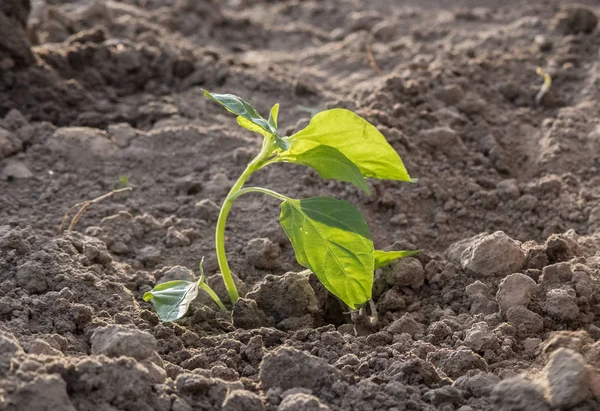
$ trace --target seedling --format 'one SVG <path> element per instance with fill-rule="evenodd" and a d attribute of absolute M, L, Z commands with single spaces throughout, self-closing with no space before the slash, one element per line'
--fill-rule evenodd
<path fill-rule="evenodd" d="M 544 81 L 540 89 L 535 97 L 535 105 L 538 106 L 541 104 L 542 100 L 549 90 L 552 84 L 552 80 L 551 76 L 540 67 L 536 67 L 536 74 L 537 74 L 543 77 Z"/>
<path fill-rule="evenodd" d="M 366 177 L 413 182 L 399 156 L 375 127 L 351 111 L 343 109 L 326 110 L 315 115 L 307 127 L 290 136 L 281 136 L 278 127 L 279 104 L 274 104 L 266 121 L 247 101 L 231 94 L 215 94 L 204 91 L 205 96 L 224 106 L 228 111 L 236 115 L 239 126 L 263 135 L 262 149 L 248 165 L 229 192 L 222 205 L 216 227 L 215 241 L 218 263 L 231 303 L 235 304 L 239 297 L 225 253 L 225 224 L 233 203 L 241 195 L 252 193 L 266 194 L 281 202 L 280 222 L 294 249 L 297 261 L 315 275 L 328 290 L 354 310 L 371 300 L 374 270 L 396 259 L 415 254 L 411 251 L 387 251 L 375 250 L 369 229 L 360 211 L 347 201 L 328 197 L 313 197 L 302 199 L 294 199 L 266 188 L 258 187 L 243 187 L 248 178 L 255 172 L 271 164 L 284 162 L 301 164 L 312 168 L 323 178 L 348 182 L 370 195 Z M 201 279 L 197 282 L 173 281 L 157 285 L 153 290 L 144 294 L 144 301 L 153 301 L 158 314 L 163 321 L 173 321 L 182 317 L 201 288 L 208 293 L 222 310 L 225 306 L 205 282 L 201 264 Z"/>

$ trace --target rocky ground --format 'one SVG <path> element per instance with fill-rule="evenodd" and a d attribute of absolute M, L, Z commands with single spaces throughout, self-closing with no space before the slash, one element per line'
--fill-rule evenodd
<path fill-rule="evenodd" d="M 600 410 L 600 35 L 598 2 L 455 1 L 143 0 L 106 1 L 2 0 L 0 8 L 0 410 L 314 411 L 335 410 Z M 208 281 L 226 299 L 214 253 L 213 235 L 220 202 L 261 143 L 219 107 L 202 97 L 202 89 L 240 94 L 264 113 L 275 102 L 281 103 L 280 122 L 288 134 L 305 126 L 313 112 L 332 107 L 349 107 L 376 125 L 400 154 L 417 184 L 371 181 L 373 195 L 366 197 L 350 185 L 320 180 L 314 172 L 286 164 L 270 166 L 251 181 L 295 197 L 332 194 L 357 204 L 366 216 L 378 248 L 424 250 L 375 273 L 374 296 L 379 322 L 349 314 L 314 278 L 299 274 L 291 246 L 277 223 L 278 203 L 254 195 L 238 200 L 227 225 L 227 251 L 245 297 L 229 312 L 219 311 L 205 295 L 195 301 L 188 316 L 176 323 L 162 324 L 142 295 L 159 281 L 194 278 L 201 256 L 205 256 Z M 90 206 L 73 231 L 57 229 L 67 208 L 126 185 L 134 189 Z M 552 76 L 552 87 L 540 101 L 535 98 L 542 83 L 537 66 Z"/>

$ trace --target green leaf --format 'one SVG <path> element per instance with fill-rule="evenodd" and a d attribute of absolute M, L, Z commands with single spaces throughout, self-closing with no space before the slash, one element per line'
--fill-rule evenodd
<path fill-rule="evenodd" d="M 287 152 L 278 157 L 278 161 L 297 163 L 312 167 L 323 179 L 335 179 L 351 183 L 369 195 L 370 191 L 366 180 L 356 165 L 337 149 L 326 145 L 318 145 L 315 147 L 297 155 L 293 155 Z"/>
<path fill-rule="evenodd" d="M 381 133 L 372 125 L 361 117 L 346 109 L 331 109 L 319 113 L 312 118 L 308 126 L 293 135 L 289 138 L 290 144 L 289 154 L 297 156 L 314 148 L 319 145 L 328 145 L 339 150 L 359 168 L 364 176 L 373 178 L 406 181 L 414 181 L 409 175 L 401 159 L 397 153 L 389 144 Z"/>
<path fill-rule="evenodd" d="M 272 127 L 267 120 L 266 120 L 247 102 L 241 98 L 232 94 L 223 94 L 211 93 L 205 90 L 204 91 L 204 95 L 224 106 L 229 111 L 253 123 L 272 135 L 276 135 L 276 128 Z"/>
<path fill-rule="evenodd" d="M 238 125 L 239 125 L 244 128 L 262 135 L 266 138 L 269 138 L 272 134 L 255 124 L 241 116 L 238 116 L 237 119 Z"/>
<path fill-rule="evenodd" d="M 278 128 L 277 124 L 279 109 L 279 104 L 275 104 L 271 109 L 269 117 L 268 122 L 274 129 Z"/>
<path fill-rule="evenodd" d="M 153 301 L 156 311 L 162 321 L 169 322 L 174 321 L 183 317 L 189 308 L 191 302 L 195 299 L 198 294 L 198 283 L 181 280 L 175 280 L 159 284 L 150 291 L 145 293 L 143 297 L 144 301 Z"/>
<path fill-rule="evenodd" d="M 376 269 L 380 268 L 389 264 L 394 260 L 412 256 L 418 254 L 421 250 L 411 251 L 406 250 L 400 251 L 390 251 L 374 250 L 374 268 Z"/>
<path fill-rule="evenodd" d="M 292 244 L 299 263 L 313 272 L 326 288 L 353 309 L 371 299 L 373 282 L 374 250 L 369 229 L 360 212 L 349 202 L 328 197 L 313 197 L 308 199 L 284 201 L 281 206 L 280 222 Z"/>

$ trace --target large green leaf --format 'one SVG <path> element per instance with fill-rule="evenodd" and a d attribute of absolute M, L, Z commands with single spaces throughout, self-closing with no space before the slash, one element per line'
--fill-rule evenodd
<path fill-rule="evenodd" d="M 397 153 L 389 144 L 381 133 L 372 125 L 361 117 L 346 109 L 331 109 L 319 113 L 312 118 L 308 126 L 293 135 L 289 139 L 290 143 L 289 154 L 296 156 L 315 148 L 319 145 L 327 145 L 335 148 L 341 152 L 359 168 L 364 176 L 374 178 L 407 181 L 414 181 L 409 175 L 401 159 Z"/>
<path fill-rule="evenodd" d="M 349 202 L 328 197 L 313 197 L 301 200 L 287 200 L 282 203 L 280 221 L 283 228 L 292 243 L 298 262 L 313 272 L 326 288 L 353 309 L 369 300 L 372 292 L 374 259 L 373 254 L 374 249 L 369 229 L 360 212 Z"/>
<path fill-rule="evenodd" d="M 356 165 L 337 149 L 326 145 L 319 145 L 307 151 L 294 155 L 288 153 L 284 153 L 278 157 L 279 161 L 289 162 L 301 164 L 312 167 L 324 179 L 330 178 L 351 183 L 368 194 L 371 194 L 368 185 L 363 175 Z"/>
<path fill-rule="evenodd" d="M 188 309 L 190 304 L 198 296 L 198 283 L 181 280 L 175 280 L 159 284 L 150 291 L 145 293 L 143 297 L 144 301 L 153 301 L 156 311 L 162 321 L 169 322 L 174 321 L 184 316 Z"/>
<path fill-rule="evenodd" d="M 418 254 L 421 250 L 413 251 L 404 250 L 402 251 L 390 251 L 374 250 L 374 268 L 376 269 L 380 268 L 389 264 L 394 260 L 412 256 Z"/>

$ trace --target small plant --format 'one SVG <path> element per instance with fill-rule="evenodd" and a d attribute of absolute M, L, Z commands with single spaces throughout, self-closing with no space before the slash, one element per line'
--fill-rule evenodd
<path fill-rule="evenodd" d="M 236 116 L 240 126 L 263 136 L 262 150 L 249 164 L 230 190 L 222 205 L 217 223 L 215 237 L 216 253 L 221 273 L 232 304 L 240 298 L 225 255 L 225 224 L 233 203 L 239 196 L 250 193 L 263 193 L 281 201 L 280 223 L 291 242 L 298 262 L 317 276 L 324 286 L 352 309 L 358 309 L 371 299 L 374 270 L 387 264 L 393 260 L 415 254 L 413 251 L 388 251 L 375 250 L 369 229 L 360 211 L 347 201 L 328 197 L 317 197 L 294 199 L 262 187 L 243 187 L 247 179 L 255 172 L 271 164 L 282 162 L 301 164 L 313 168 L 322 178 L 339 180 L 350 183 L 370 195 L 366 178 L 386 179 L 413 182 L 397 153 L 375 127 L 351 111 L 343 109 L 326 110 L 315 115 L 307 127 L 290 136 L 281 136 L 278 130 L 279 104 L 274 104 L 266 121 L 247 101 L 231 94 L 215 94 L 204 91 L 205 95 L 220 104 Z M 201 262 L 200 267 L 201 279 L 196 282 L 178 280 L 160 284 L 143 296 L 145 301 L 153 301 L 158 314 L 163 321 L 173 321 L 182 317 L 201 288 L 208 293 L 221 309 L 225 308 L 218 297 L 205 282 Z"/>

